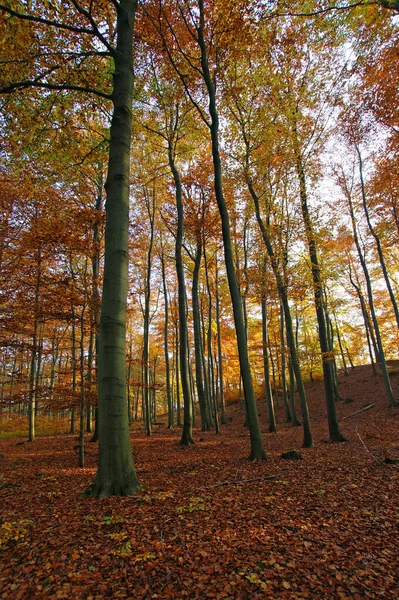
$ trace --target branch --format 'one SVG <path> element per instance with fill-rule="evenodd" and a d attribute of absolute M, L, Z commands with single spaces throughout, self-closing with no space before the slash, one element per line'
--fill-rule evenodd
<path fill-rule="evenodd" d="M 275 17 L 309 17 L 318 16 L 329 12 L 336 11 L 344 11 L 363 6 L 369 6 L 378 5 L 384 8 L 398 12 L 399 12 L 399 1 L 381 0 L 372 0 L 368 1 L 362 1 L 356 2 L 342 6 L 331 6 L 323 8 L 313 11 L 300 13 L 290 12 L 281 13 L 279 12 L 274 13 L 270 16 Z"/>
<path fill-rule="evenodd" d="M 373 459 L 378 464 L 383 467 L 384 471 L 384 473 L 387 477 L 389 481 L 391 481 L 391 477 L 387 471 L 385 463 L 380 460 L 373 455 L 366 445 L 359 433 L 358 430 L 357 425 L 355 430 L 358 437 L 363 446 L 364 449 Z"/>
<path fill-rule="evenodd" d="M 112 95 L 93 88 L 83 86 L 68 84 L 55 84 L 47 83 L 35 80 L 25 80 L 20 82 L 14 83 L 4 87 L 0 88 L 0 94 L 5 94 L 12 93 L 18 89 L 24 89 L 30 87 L 37 87 L 52 90 L 59 90 L 64 91 L 66 90 L 83 92 L 99 96 L 108 100 L 112 100 Z"/>
<path fill-rule="evenodd" d="M 212 489 L 223 486 L 228 485 L 240 484 L 245 483 L 256 481 L 260 481 L 276 479 L 276 478 L 281 476 L 284 473 L 279 473 L 279 474 L 263 477 L 259 477 L 241 480 L 223 481 L 211 486 L 206 486 L 198 488 L 197 487 L 197 491 L 203 490 Z"/>
<path fill-rule="evenodd" d="M 80 6 L 76 0 L 70 0 L 75 8 L 78 12 L 80 14 L 87 18 L 91 25 L 96 36 L 103 44 L 109 51 L 112 55 L 115 53 L 115 49 L 111 46 L 103 34 L 99 30 L 97 25 L 90 12 Z"/>
<path fill-rule="evenodd" d="M 376 405 L 373 403 L 371 403 L 361 409 L 342 418 L 341 421 L 345 420 L 349 418 L 365 411 L 369 409 L 374 407 Z"/>
<path fill-rule="evenodd" d="M 0 10 L 14 17 L 24 20 L 32 21 L 60 29 L 67 30 L 75 33 L 91 35 L 96 36 L 96 31 L 82 27 L 78 27 L 53 20 L 22 13 L 20 13 L 0 3 Z"/>

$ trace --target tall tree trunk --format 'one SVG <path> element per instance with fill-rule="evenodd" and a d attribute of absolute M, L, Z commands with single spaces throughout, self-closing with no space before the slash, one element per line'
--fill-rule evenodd
<path fill-rule="evenodd" d="M 361 190 L 363 207 L 369 230 L 376 243 L 379 260 L 386 285 L 394 311 L 397 326 L 399 327 L 399 311 L 395 296 L 392 288 L 383 253 L 381 243 L 379 237 L 372 224 L 371 221 L 368 208 L 364 181 L 362 156 L 358 145 L 355 146 L 358 155 L 359 165 L 359 171 L 361 186 Z"/>
<path fill-rule="evenodd" d="M 231 241 L 229 216 L 223 192 L 222 179 L 222 168 L 219 147 L 219 120 L 216 103 L 216 92 L 214 82 L 210 73 L 207 52 L 207 48 L 204 36 L 205 25 L 204 6 L 204 0 L 198 0 L 199 14 L 199 24 L 197 28 L 198 42 L 201 52 L 201 67 L 209 99 L 209 111 L 211 119 L 210 129 L 211 133 L 212 152 L 214 171 L 214 188 L 222 224 L 222 233 L 226 268 L 233 309 L 238 348 L 241 375 L 243 383 L 246 411 L 250 433 L 251 447 L 249 459 L 254 460 L 263 460 L 267 458 L 263 445 L 259 422 L 250 366 L 240 292 L 236 277 Z"/>
<path fill-rule="evenodd" d="M 140 489 L 133 462 L 131 447 L 126 397 L 126 314 L 128 283 L 129 182 L 130 174 L 130 154 L 132 122 L 133 66 L 132 51 L 134 23 L 137 0 L 120 0 L 116 5 L 117 17 L 117 44 L 113 56 L 115 67 L 113 78 L 113 103 L 114 107 L 111 125 L 108 170 L 106 189 L 107 193 L 104 274 L 100 326 L 98 393 L 99 397 L 99 458 L 97 475 L 85 493 L 99 497 L 132 495 Z"/>
<path fill-rule="evenodd" d="M 369 354 L 374 376 L 377 376 L 377 372 L 375 364 L 375 360 L 379 361 L 378 360 L 378 351 L 373 328 L 362 291 L 360 287 L 360 284 L 357 277 L 358 284 L 355 282 L 352 276 L 352 270 L 349 264 L 349 275 L 351 284 L 355 288 L 360 304 L 364 322 L 367 342 L 368 346 Z"/>
<path fill-rule="evenodd" d="M 161 254 L 162 280 L 163 285 L 164 303 L 164 309 L 165 313 L 164 320 L 164 345 L 165 367 L 166 389 L 168 413 L 168 429 L 173 428 L 174 422 L 173 404 L 171 387 L 170 364 L 168 339 L 169 317 L 169 310 L 168 295 L 166 282 L 165 259 L 162 247 Z"/>
<path fill-rule="evenodd" d="M 342 342 L 340 330 L 335 310 L 333 310 L 332 313 L 334 318 L 336 334 L 337 334 L 338 345 L 339 345 L 342 363 L 344 374 L 346 377 L 348 375 L 348 371 L 345 356 L 343 347 Z"/>
<path fill-rule="evenodd" d="M 208 409 L 208 405 L 205 393 L 203 375 L 203 352 L 201 332 L 201 323 L 198 286 L 200 265 L 202 254 L 202 241 L 201 232 L 197 237 L 197 242 L 193 273 L 192 288 L 192 305 L 195 354 L 194 352 L 195 363 L 196 385 L 201 418 L 201 427 L 202 431 L 208 431 L 211 427 L 211 422 Z"/>
<path fill-rule="evenodd" d="M 194 443 L 192 436 L 192 401 L 190 392 L 190 388 L 188 368 L 188 358 L 187 343 L 188 339 L 186 307 L 186 290 L 182 252 L 184 224 L 184 216 L 182 196 L 182 189 L 180 176 L 175 164 L 174 157 L 174 149 L 171 141 L 169 142 L 168 153 L 169 165 L 174 179 L 177 214 L 178 214 L 177 231 L 175 247 L 175 253 L 176 269 L 178 281 L 178 309 L 179 315 L 180 361 L 180 367 L 181 381 L 183 396 L 183 408 L 184 414 L 182 435 L 179 443 L 183 446 L 187 446 Z"/>
<path fill-rule="evenodd" d="M 216 307 L 216 317 L 217 331 L 218 353 L 218 365 L 219 387 L 220 400 L 221 414 L 221 424 L 226 425 L 227 423 L 225 407 L 224 384 L 223 367 L 222 345 L 221 338 L 221 325 L 220 321 L 221 319 L 220 302 L 219 289 L 218 266 L 217 253 L 215 259 L 216 267 L 215 265 L 216 273 L 215 271 Z"/>
<path fill-rule="evenodd" d="M 212 335 L 212 321 L 213 313 L 212 292 L 210 284 L 208 264 L 205 245 L 204 243 L 204 259 L 206 283 L 208 298 L 208 319 L 207 342 L 208 362 L 209 368 L 208 370 L 209 374 L 208 379 L 211 390 L 210 398 L 216 433 L 219 434 L 220 432 L 218 414 L 216 393 L 215 392 L 215 382 L 213 362 Z"/>
<path fill-rule="evenodd" d="M 95 202 L 96 215 L 92 227 L 93 251 L 91 259 L 92 265 L 92 324 L 94 331 L 94 357 L 95 381 L 98 382 L 98 366 L 99 344 L 99 332 L 101 304 L 100 299 L 100 257 L 101 243 L 100 238 L 101 224 L 103 209 L 103 165 L 99 164 L 99 175 L 97 185 L 96 204 Z M 98 407 L 95 408 L 95 425 L 93 435 L 89 442 L 98 442 Z M 91 361 L 88 372 L 90 384 L 89 389 L 91 389 L 92 375 Z"/>
<path fill-rule="evenodd" d="M 287 386 L 286 377 L 286 359 L 284 327 L 284 314 L 282 305 L 280 303 L 280 332 L 281 354 L 281 375 L 282 389 L 283 403 L 286 415 L 286 423 L 293 423 L 294 419 L 288 402 Z"/>
<path fill-rule="evenodd" d="M 389 402 L 390 407 L 395 407 L 398 405 L 393 393 L 386 363 L 384 350 L 378 321 L 375 309 L 371 281 L 364 254 L 361 249 L 356 226 L 356 222 L 353 208 L 352 199 L 350 193 L 347 193 L 347 197 L 350 213 L 355 244 L 366 282 L 368 300 L 371 317 L 373 323 L 378 353 L 377 359 L 380 365 L 383 376 L 384 383 Z"/>
<path fill-rule="evenodd" d="M 270 383 L 268 348 L 267 316 L 266 296 L 262 295 L 262 323 L 263 359 L 264 375 L 265 387 L 266 403 L 267 407 L 269 428 L 268 429 L 269 433 L 276 433 L 276 423 L 273 398 Z"/>
<path fill-rule="evenodd" d="M 84 445 L 85 417 L 85 376 L 84 372 L 85 360 L 84 335 L 84 322 L 85 304 L 83 304 L 80 319 L 80 341 L 79 345 L 80 349 L 80 409 L 79 432 L 79 467 L 84 467 L 84 454 L 85 450 Z"/>
<path fill-rule="evenodd" d="M 179 427 L 182 425 L 181 420 L 181 414 L 180 379 L 180 372 L 179 349 L 179 334 L 178 321 L 175 324 L 176 329 L 175 332 L 175 370 L 174 368 L 175 376 L 175 385 L 176 399 L 177 421 L 177 426 Z"/>
<path fill-rule="evenodd" d="M 37 353 L 38 349 L 37 347 L 39 327 L 39 310 L 41 285 L 42 265 L 42 259 L 40 249 L 37 254 L 37 258 L 36 265 L 37 269 L 36 274 L 35 290 L 34 309 L 34 317 L 32 343 L 30 367 L 29 397 L 28 412 L 28 441 L 32 443 L 35 439 L 36 431 L 36 388 Z"/>
<path fill-rule="evenodd" d="M 150 375 L 149 352 L 149 338 L 150 316 L 151 284 L 152 254 L 154 235 L 155 198 L 155 192 L 153 191 L 151 200 L 148 195 L 145 189 L 146 206 L 150 224 L 149 246 L 147 252 L 147 262 L 144 299 L 145 305 L 144 304 L 143 349 L 143 389 L 144 419 L 147 436 L 151 436 L 151 430 L 152 412 L 150 408 Z"/>
<path fill-rule="evenodd" d="M 339 428 L 336 412 L 336 400 L 333 369 L 334 356 L 329 347 L 326 326 L 323 303 L 323 288 L 319 263 L 315 236 L 308 206 L 305 172 L 302 157 L 298 143 L 296 125 L 295 120 L 293 124 L 294 147 L 296 162 L 296 171 L 299 184 L 301 207 L 307 241 L 312 274 L 315 305 L 319 336 L 319 341 L 322 361 L 323 375 L 328 421 L 330 439 L 334 442 L 342 442 L 346 441 Z"/>
<path fill-rule="evenodd" d="M 288 348 L 290 352 L 290 361 L 295 375 L 303 422 L 304 434 L 303 447 L 313 447 L 313 440 L 311 431 L 310 420 L 305 389 L 300 368 L 297 352 L 290 308 L 287 293 L 287 286 L 279 267 L 270 238 L 268 220 L 265 224 L 260 212 L 259 198 L 256 192 L 249 176 L 247 176 L 247 185 L 254 204 L 256 217 L 269 258 L 276 281 L 279 296 L 283 313 L 281 317 L 285 322 Z M 293 417 L 287 409 L 287 403 L 285 382 L 283 382 L 283 398 L 287 416 L 287 421 L 291 422 Z M 249 145 L 247 139 L 244 137 L 247 148 L 247 158 L 249 154 Z M 285 347 L 284 338 L 282 340 L 282 349 Z M 283 356 L 281 360 L 286 360 Z M 282 372 L 285 368 L 283 365 Z"/>

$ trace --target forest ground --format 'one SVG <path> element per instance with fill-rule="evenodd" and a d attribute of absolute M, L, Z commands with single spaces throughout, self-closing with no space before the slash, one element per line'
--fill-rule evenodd
<path fill-rule="evenodd" d="M 196 444 L 188 449 L 179 449 L 180 429 L 168 431 L 164 424 L 154 427 L 153 437 L 147 438 L 142 428 L 132 428 L 133 453 L 143 493 L 136 497 L 95 500 L 79 496 L 95 475 L 97 444 L 86 444 L 86 468 L 79 470 L 75 435 L 40 437 L 32 444 L 18 444 L 23 438 L 0 439 L 0 598 L 14 600 L 48 598 L 208 599 L 302 598 L 315 599 L 399 598 L 398 534 L 399 530 L 398 498 L 399 464 L 385 464 L 385 458 L 399 459 L 399 408 L 390 409 L 384 393 L 381 375 L 374 379 L 370 367 L 363 366 L 341 378 L 338 414 L 347 443 L 333 444 L 326 442 L 328 435 L 321 381 L 307 388 L 315 445 L 314 449 L 301 449 L 302 428 L 286 426 L 282 409 L 278 409 L 278 434 L 267 434 L 265 401 L 259 400 L 259 412 L 269 461 L 252 463 L 244 459 L 249 452 L 249 437 L 237 402 L 228 406 L 229 424 L 222 429 L 222 434 L 195 432 Z M 281 453 L 295 448 L 301 452 L 302 460 L 282 460 Z M 399 372 L 391 374 L 394 392 L 399 399 Z M 375 407 L 344 419 L 372 401 Z"/>

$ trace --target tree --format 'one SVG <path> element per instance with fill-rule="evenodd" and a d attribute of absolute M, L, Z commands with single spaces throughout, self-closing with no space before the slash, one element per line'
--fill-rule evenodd
<path fill-rule="evenodd" d="M 25 72 L 5 73 L 10 79 L 0 84 L 0 92 L 9 93 L 29 87 L 94 94 L 113 101 L 113 110 L 111 123 L 107 180 L 105 186 L 107 195 L 106 208 L 105 254 L 100 329 L 98 380 L 99 410 L 99 461 L 97 475 L 85 493 L 92 496 L 128 495 L 138 491 L 139 486 L 132 459 L 126 401 L 126 303 L 128 284 L 128 237 L 130 151 L 132 122 L 133 64 L 132 52 L 133 34 L 137 0 L 123 0 L 105 3 L 105 15 L 99 7 L 89 4 L 87 8 L 74 0 L 71 7 L 48 5 L 44 2 L 35 6 L 35 13 L 22 13 L 8 5 L 0 5 L 4 23 L 6 19 L 9 29 L 18 29 L 14 33 L 19 43 L 22 35 L 33 34 L 36 26 L 43 34 L 35 39 L 41 61 L 28 60 L 24 65 Z M 72 68 L 82 56 L 79 46 L 84 48 L 90 62 L 110 56 L 114 63 L 112 92 L 101 90 L 101 68 L 94 77 L 84 69 L 79 73 Z M 57 47 L 48 49 L 48 42 L 56 42 Z M 98 51 L 99 44 L 106 50 Z"/>

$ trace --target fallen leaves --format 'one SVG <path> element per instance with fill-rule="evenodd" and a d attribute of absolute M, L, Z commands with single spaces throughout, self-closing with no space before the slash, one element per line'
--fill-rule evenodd
<path fill-rule="evenodd" d="M 397 562 L 397 485 L 393 485 L 398 465 L 377 466 L 355 435 L 355 426 L 372 453 L 383 456 L 384 448 L 393 456 L 398 456 L 397 425 L 398 411 L 386 410 L 384 396 L 373 399 L 376 407 L 345 421 L 350 444 L 319 444 L 313 449 L 301 449 L 302 461 L 283 461 L 279 456 L 288 447 L 297 447 L 302 431 L 284 425 L 280 414 L 279 434 L 264 437 L 271 460 L 266 463 L 251 463 L 243 459 L 247 450 L 241 447 L 242 417 L 237 408 L 229 408 L 234 420 L 222 432 L 222 438 L 203 432 L 204 441 L 181 453 L 178 445 L 180 431 L 159 430 L 150 440 L 136 428 L 132 440 L 140 482 L 145 488 L 140 497 L 92 500 L 79 496 L 95 471 L 95 456 L 89 456 L 87 469 L 75 469 L 74 436 L 39 438 L 34 445 L 15 446 L 15 439 L 0 440 L 2 483 L 12 484 L 0 490 L 0 531 L 5 541 L 1 544 L 0 598 L 8 600 L 134 598 L 138 600 L 153 598 L 252 600 L 258 598 L 338 598 L 396 598 L 399 592 Z M 320 395 L 315 384 L 309 397 L 317 440 L 327 436 Z M 338 412 L 349 408 L 339 403 Z M 356 404 L 356 389 L 350 392 Z M 351 374 L 354 388 L 359 384 Z M 364 391 L 359 402 L 365 402 Z M 221 450 L 219 440 L 225 441 Z"/>

